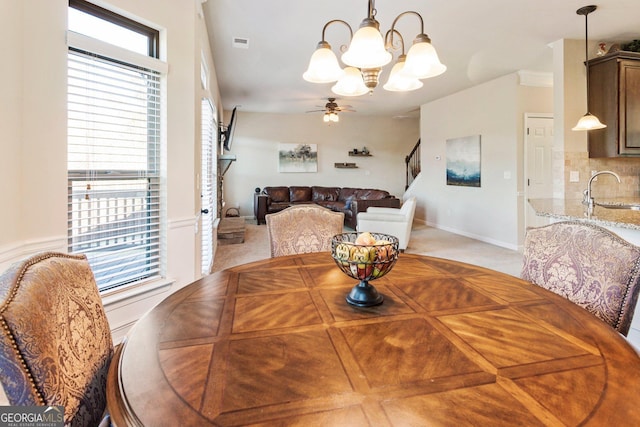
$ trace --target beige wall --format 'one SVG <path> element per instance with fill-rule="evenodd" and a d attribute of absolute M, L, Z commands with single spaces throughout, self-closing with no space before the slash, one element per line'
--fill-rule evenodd
<path fill-rule="evenodd" d="M 295 115 L 248 113 L 240 111 L 238 116 L 236 132 L 230 154 L 236 154 L 237 159 L 224 176 L 225 209 L 231 207 L 239 207 L 241 216 L 253 218 L 253 194 L 256 187 L 284 185 L 311 185 L 378 188 L 386 190 L 400 198 L 404 194 L 405 178 L 405 159 L 419 138 L 419 119 L 398 119 L 362 116 L 357 113 L 341 113 L 339 123 L 328 125 L 322 121 L 322 114 L 299 114 Z M 301 143 L 318 144 L 318 173 L 278 173 L 278 147 L 279 143 Z M 373 157 L 349 157 L 347 152 L 355 148 L 361 150 L 366 145 Z M 337 162 L 356 162 L 358 169 L 338 169 L 333 166 Z"/>
<path fill-rule="evenodd" d="M 66 132 L 67 0 L 22 0 L 0 2 L 0 36 L 4 65 L 0 70 L 0 148 L 0 180 L 2 187 L 0 195 L 0 270 L 4 270 L 10 263 L 31 254 L 46 250 L 66 251 L 67 228 Z M 167 197 L 165 207 L 167 221 L 164 226 L 167 280 L 160 286 L 139 287 L 104 296 L 111 327 L 120 333 L 150 307 L 170 292 L 200 277 L 199 258 L 199 236 L 196 232 L 200 206 L 198 189 L 200 140 L 199 129 L 200 100 L 204 93 L 200 83 L 201 50 L 206 52 L 211 73 L 209 94 L 219 106 L 217 85 L 203 20 L 199 14 L 200 0 L 183 1 L 163 0 L 112 0 L 95 2 L 160 30 L 162 43 L 161 59 L 169 64 L 169 72 L 163 81 L 167 102 L 163 111 L 166 140 L 165 167 Z"/>
<path fill-rule="evenodd" d="M 522 212 L 523 199 L 522 194 L 524 126 L 524 114 L 552 112 L 552 88 L 520 86 L 518 76 L 514 73 L 460 92 L 422 106 L 421 111 L 422 163 L 423 177 L 412 191 L 418 198 L 416 218 L 430 225 L 515 250 L 521 244 Z M 446 139 L 481 134 L 481 188 L 446 186 Z"/>

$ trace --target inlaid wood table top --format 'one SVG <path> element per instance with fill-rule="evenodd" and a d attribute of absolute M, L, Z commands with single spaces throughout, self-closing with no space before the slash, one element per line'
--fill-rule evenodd
<path fill-rule="evenodd" d="M 239 266 L 205 277 L 171 295 L 137 322 L 111 367 L 108 386 L 109 408 L 115 425 L 174 426 L 389 426 L 466 425 L 487 426 L 586 425 L 603 426 L 640 425 L 640 359 L 622 336 L 583 309 L 543 289 L 509 275 L 453 261 L 403 253 L 391 273 L 371 283 L 385 296 L 383 305 L 360 309 L 347 304 L 344 299 L 355 282 L 339 270 L 328 252 L 276 258 Z"/>

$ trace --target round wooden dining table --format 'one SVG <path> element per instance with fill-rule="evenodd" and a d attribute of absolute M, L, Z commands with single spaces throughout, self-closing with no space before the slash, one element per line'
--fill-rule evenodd
<path fill-rule="evenodd" d="M 115 426 L 472 426 L 592 426 L 640 425 L 640 357 L 621 335 L 585 310 L 560 297 L 519 278 L 484 268 L 438 258 L 402 253 L 390 274 L 371 282 L 385 298 L 383 304 L 365 309 L 346 304 L 345 297 L 356 282 L 339 270 L 328 252 L 273 258 L 231 268 L 209 275 L 179 290 L 148 312 L 133 328 L 112 363 L 108 380 L 108 408 Z"/>

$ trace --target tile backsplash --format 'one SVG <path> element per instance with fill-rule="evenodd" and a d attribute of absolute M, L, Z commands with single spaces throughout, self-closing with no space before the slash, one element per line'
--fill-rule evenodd
<path fill-rule="evenodd" d="M 592 185 L 592 191 L 595 198 L 640 198 L 640 158 L 606 158 L 590 159 L 587 152 L 564 152 L 564 171 L 565 199 L 582 199 L 584 190 L 585 190 L 592 171 L 598 171 L 609 170 L 619 175 L 621 179 L 620 185 L 612 175 L 601 175 Z M 570 182 L 570 171 L 577 171 L 579 175 L 579 182 Z"/>

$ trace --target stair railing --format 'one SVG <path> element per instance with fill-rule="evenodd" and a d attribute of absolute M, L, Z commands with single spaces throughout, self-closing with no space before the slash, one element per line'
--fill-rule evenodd
<path fill-rule="evenodd" d="M 409 155 L 407 155 L 405 159 L 406 169 L 406 183 L 405 190 L 407 190 L 413 181 L 420 172 L 421 171 L 420 154 L 420 144 L 421 142 L 419 138 L 417 142 L 413 148 Z"/>

